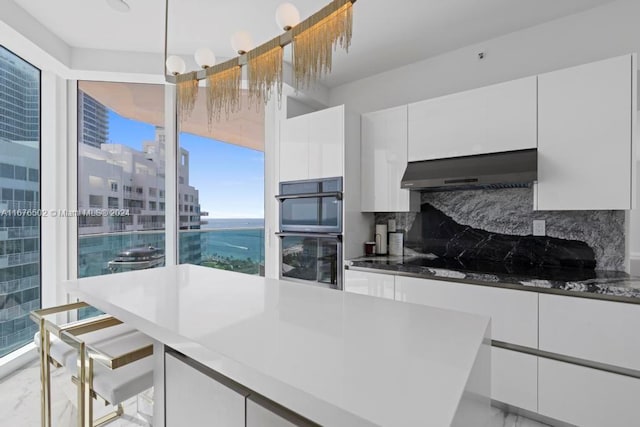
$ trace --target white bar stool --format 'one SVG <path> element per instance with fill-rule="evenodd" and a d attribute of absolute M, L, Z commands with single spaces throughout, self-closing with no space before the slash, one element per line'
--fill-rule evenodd
<path fill-rule="evenodd" d="M 51 427 L 51 395 L 50 364 L 65 368 L 78 388 L 78 426 L 94 427 L 103 425 L 114 420 L 123 414 L 122 402 L 144 391 L 153 385 L 153 360 L 150 356 L 153 351 L 152 339 L 124 324 L 112 316 L 104 315 L 80 321 L 59 325 L 46 317 L 90 306 L 85 303 L 79 302 L 31 312 L 31 318 L 39 324 L 40 330 L 34 338 L 40 350 L 42 391 L 41 406 L 43 427 Z M 116 410 L 94 421 L 93 416 L 93 399 L 101 398 L 105 403 L 116 406 Z"/>

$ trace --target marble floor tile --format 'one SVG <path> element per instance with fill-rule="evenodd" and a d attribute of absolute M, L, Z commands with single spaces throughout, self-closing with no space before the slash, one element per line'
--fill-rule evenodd
<path fill-rule="evenodd" d="M 36 427 L 40 425 L 40 384 L 39 361 L 20 369 L 0 381 L 0 425 L 14 427 Z M 52 391 L 52 419 L 53 427 L 76 427 L 76 387 L 71 382 L 67 374 L 61 369 L 53 369 L 51 385 Z M 124 415 L 119 419 L 109 424 L 109 427 L 148 427 L 150 424 L 137 415 L 138 404 L 136 397 L 124 402 Z M 93 404 L 96 418 L 111 411 L 112 406 L 105 406 L 99 401 Z"/>

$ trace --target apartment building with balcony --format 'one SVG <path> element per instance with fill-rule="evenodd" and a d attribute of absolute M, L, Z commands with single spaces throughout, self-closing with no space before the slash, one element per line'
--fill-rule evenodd
<path fill-rule="evenodd" d="M 78 210 L 85 215 L 79 215 L 79 235 L 107 233 L 160 230 L 165 228 L 165 219 L 166 203 L 165 198 L 164 129 L 157 126 L 155 141 L 144 141 L 142 151 L 120 144 L 101 144 L 100 148 L 87 144 L 79 144 L 79 182 L 84 183 L 80 187 L 78 199 Z M 180 153 L 182 160 L 180 168 L 178 191 L 179 195 L 180 229 L 199 229 L 201 214 L 197 189 L 188 183 L 189 169 L 188 164 L 189 152 L 182 148 Z M 113 210 L 128 210 L 129 215 L 121 215 Z M 105 209 L 110 210 L 110 215 L 100 215 L 99 212 Z"/>

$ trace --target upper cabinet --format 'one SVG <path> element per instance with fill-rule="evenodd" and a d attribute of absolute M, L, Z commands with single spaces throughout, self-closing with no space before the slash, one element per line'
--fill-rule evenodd
<path fill-rule="evenodd" d="M 401 180 L 407 165 L 407 105 L 365 114 L 361 118 L 361 211 L 366 212 L 401 212 L 419 209 L 417 201 L 418 194 L 400 188 Z"/>
<path fill-rule="evenodd" d="M 343 176 L 345 140 L 345 117 L 344 106 L 339 106 L 280 121 L 280 181 L 287 181 L 322 178 Z"/>
<path fill-rule="evenodd" d="M 537 147 L 537 80 L 535 76 L 410 104 L 408 108 L 408 161 L 416 161 L 524 149 Z"/>
<path fill-rule="evenodd" d="M 539 118 L 537 210 L 624 210 L 633 208 L 632 183 L 634 171 L 633 135 L 636 117 L 636 59 L 634 54 L 544 74 L 539 76 Z"/>

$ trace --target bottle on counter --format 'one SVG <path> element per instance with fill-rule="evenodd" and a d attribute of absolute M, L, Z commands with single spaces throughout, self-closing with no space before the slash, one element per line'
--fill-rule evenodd
<path fill-rule="evenodd" d="M 376 224 L 375 229 L 376 254 L 383 255 L 387 254 L 387 242 L 388 238 L 387 231 L 387 224 Z"/>
<path fill-rule="evenodd" d="M 404 234 L 401 232 L 389 232 L 388 251 L 390 256 L 403 256 L 403 238 Z"/>
<path fill-rule="evenodd" d="M 396 231 L 396 220 L 394 219 L 389 219 L 388 222 L 388 232 L 391 233 L 395 233 Z"/>

